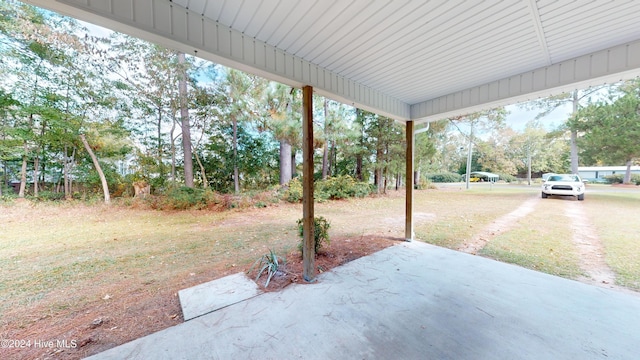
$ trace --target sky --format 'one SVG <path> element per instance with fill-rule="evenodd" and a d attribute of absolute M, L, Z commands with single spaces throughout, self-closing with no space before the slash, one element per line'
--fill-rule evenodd
<path fill-rule="evenodd" d="M 506 119 L 507 125 L 516 131 L 520 132 L 523 131 L 527 122 L 534 119 L 537 116 L 538 112 L 524 109 L 516 104 L 514 105 L 510 105 L 505 107 L 509 114 Z M 567 120 L 572 111 L 572 105 L 569 101 L 567 104 L 559 107 L 545 117 L 540 119 L 540 121 L 544 126 L 546 130 L 552 130 L 556 128 Z"/>

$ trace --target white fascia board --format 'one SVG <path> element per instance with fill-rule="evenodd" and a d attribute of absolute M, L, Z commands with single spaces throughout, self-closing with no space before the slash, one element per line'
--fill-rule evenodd
<path fill-rule="evenodd" d="M 22 0 L 28 3 L 152 42 L 226 66 L 247 72 L 294 87 L 309 85 L 319 94 L 341 102 L 401 121 L 409 120 L 410 114 L 410 105 L 400 100 L 332 72 L 230 28 L 167 0 Z"/>
<path fill-rule="evenodd" d="M 420 122 L 429 122 L 472 113 L 493 108 L 550 96 L 598 85 L 613 83 L 640 76 L 640 40 L 638 40 L 534 70 L 419 103 L 411 105 L 411 119 Z"/>

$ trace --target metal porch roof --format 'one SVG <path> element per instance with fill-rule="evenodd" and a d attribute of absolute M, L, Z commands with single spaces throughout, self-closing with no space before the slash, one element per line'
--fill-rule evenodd
<path fill-rule="evenodd" d="M 159 0 L 26 0 L 30 3 L 189 53 L 232 67 L 251 72 L 294 86 L 311 85 L 319 93 L 337 100 L 401 120 L 428 121 L 596 84 L 638 76 L 640 72 L 640 27 L 637 20 L 640 10 L 639 1 L 498 0 L 476 1 L 446 0 Z"/>

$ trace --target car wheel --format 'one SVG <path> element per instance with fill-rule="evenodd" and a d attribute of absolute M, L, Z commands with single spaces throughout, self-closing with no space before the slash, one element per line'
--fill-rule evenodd
<path fill-rule="evenodd" d="M 542 199 L 543 198 L 547 198 L 548 196 L 549 195 L 543 192 L 541 194 Z"/>
<path fill-rule="evenodd" d="M 584 194 L 581 194 L 577 196 L 577 198 L 579 201 L 583 201 L 584 199 Z"/>

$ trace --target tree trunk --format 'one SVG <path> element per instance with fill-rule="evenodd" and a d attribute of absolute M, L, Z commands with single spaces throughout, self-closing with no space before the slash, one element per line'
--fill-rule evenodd
<path fill-rule="evenodd" d="M 238 153 L 237 124 L 237 118 L 232 114 L 233 136 L 232 142 L 233 150 L 234 176 L 234 189 L 236 194 L 240 192 L 239 174 L 238 163 Z"/>
<path fill-rule="evenodd" d="M 329 147 L 327 142 L 325 141 L 323 152 L 322 176 L 323 180 L 327 179 L 329 172 Z"/>
<path fill-rule="evenodd" d="M 362 110 L 356 108 L 356 114 L 357 122 L 361 125 L 359 141 L 357 149 L 356 158 L 356 165 L 355 176 L 358 181 L 363 181 L 363 152 L 365 137 L 364 121 L 362 118 Z M 377 172 L 374 175 L 374 181 L 377 185 L 376 179 Z"/>
<path fill-rule="evenodd" d="M 633 163 L 633 161 L 632 160 L 628 160 L 626 164 L 626 171 L 624 177 L 623 183 L 626 184 L 630 184 L 631 182 L 631 167 Z"/>
<path fill-rule="evenodd" d="M 388 167 L 384 167 L 386 168 L 382 171 L 383 181 L 383 189 L 382 193 L 384 194 L 388 194 L 386 192 L 388 185 L 388 177 L 389 179 L 388 172 Z"/>
<path fill-rule="evenodd" d="M 5 161 L 4 159 L 2 163 L 3 165 L 3 179 L 2 184 L 0 184 L 0 195 L 2 191 L 1 188 L 2 188 L 8 185 L 8 167 L 6 159 Z"/>
<path fill-rule="evenodd" d="M 39 193 L 39 189 L 38 185 L 39 181 L 39 156 L 36 155 L 34 159 L 34 163 L 33 178 L 34 182 L 33 187 L 34 197 L 38 197 Z"/>
<path fill-rule="evenodd" d="M 363 167 L 363 158 L 361 153 L 358 153 L 356 156 L 356 164 L 355 175 L 357 180 L 361 182 L 362 180 L 363 182 L 363 175 L 362 171 Z"/>
<path fill-rule="evenodd" d="M 414 171 L 414 188 L 415 188 L 420 185 L 420 170 L 419 168 Z"/>
<path fill-rule="evenodd" d="M 71 199 L 73 196 L 73 179 L 70 175 L 72 170 L 73 170 L 73 166 L 75 159 L 75 154 L 76 150 L 74 146 L 71 156 L 68 160 L 68 172 L 69 170 L 68 183 L 69 195 L 68 199 Z"/>
<path fill-rule="evenodd" d="M 17 195 L 21 198 L 24 198 L 25 196 L 26 183 L 27 165 L 27 157 L 26 152 L 27 146 L 25 141 L 24 147 L 25 153 L 22 157 L 21 176 L 21 181 L 19 189 L 19 195 Z"/>
<path fill-rule="evenodd" d="M 193 153 L 200 168 L 201 174 L 202 174 L 203 188 L 206 189 L 208 188 L 208 178 L 207 180 L 205 169 L 203 165 L 197 152 L 198 151 L 194 151 Z"/>
<path fill-rule="evenodd" d="M 383 169 L 382 165 L 383 161 L 383 149 L 379 139 L 378 140 L 378 144 L 376 150 L 376 164 L 374 182 L 377 187 L 378 194 L 383 193 L 384 186 L 383 181 Z"/>
<path fill-rule="evenodd" d="M 578 155 L 577 138 L 577 130 L 573 129 L 570 136 L 570 153 L 571 169 L 571 173 L 578 174 L 579 159 Z M 573 92 L 572 106 L 573 104 L 573 112 L 574 116 L 577 113 L 579 104 L 578 100 L 578 89 Z"/>
<path fill-rule="evenodd" d="M 284 185 L 288 183 L 292 178 L 292 168 L 291 163 L 292 159 L 291 152 L 291 145 L 285 140 L 280 140 L 279 156 L 280 166 L 280 179 L 279 181 L 280 185 Z"/>
<path fill-rule="evenodd" d="M 65 144 L 63 166 L 64 187 L 65 199 L 72 199 L 72 180 L 70 175 L 71 167 L 71 162 L 75 156 L 75 147 L 72 152 L 71 159 L 68 155 L 68 148 Z"/>
<path fill-rule="evenodd" d="M 330 154 L 329 169 L 329 176 L 337 176 L 337 167 L 336 165 L 337 161 L 337 157 L 336 140 L 332 141 L 331 142 Z"/>
<path fill-rule="evenodd" d="M 471 122 L 470 127 L 470 132 L 468 150 L 466 168 L 466 189 L 470 188 L 471 166 L 472 162 L 473 146 L 473 122 Z"/>
<path fill-rule="evenodd" d="M 161 140 L 162 132 L 161 134 L 162 124 L 162 111 L 160 107 L 158 107 L 157 112 L 158 112 L 157 121 L 157 159 L 159 176 L 161 179 L 164 175 L 163 156 L 162 142 Z"/>
<path fill-rule="evenodd" d="M 323 151 L 322 174 L 322 179 L 325 180 L 328 175 L 329 148 L 328 133 L 329 126 L 328 128 L 328 101 L 325 97 L 324 102 L 324 136 L 325 138 Z"/>
<path fill-rule="evenodd" d="M 172 115 L 173 123 L 172 127 L 170 131 L 171 151 L 171 172 L 172 186 L 175 186 L 176 182 L 176 150 L 174 133 L 177 121 L 176 122 L 175 115 Z"/>
<path fill-rule="evenodd" d="M 191 145 L 190 124 L 189 119 L 187 85 L 187 78 L 185 66 L 185 54 L 179 51 L 178 56 L 178 62 L 180 65 L 179 92 L 180 106 L 182 137 L 182 141 L 184 156 L 184 167 L 185 187 L 194 188 L 193 163 Z"/>
<path fill-rule="evenodd" d="M 63 165 L 63 185 L 65 197 L 65 199 L 69 199 L 70 197 L 70 193 L 68 185 L 69 185 L 68 178 L 69 178 L 68 169 L 68 148 L 66 144 L 64 148 Z"/>
<path fill-rule="evenodd" d="M 60 188 L 62 180 L 64 177 L 64 172 L 63 170 L 61 175 L 58 179 L 55 185 L 55 192 L 58 193 L 60 192 Z"/>
<path fill-rule="evenodd" d="M 296 154 L 294 150 L 292 148 L 291 155 L 291 174 L 292 178 L 296 176 L 297 175 L 296 166 Z"/>
<path fill-rule="evenodd" d="M 85 148 L 89 154 L 101 180 L 104 196 L 104 202 L 108 205 L 110 202 L 110 196 L 107 181 L 103 171 L 102 170 L 97 158 L 88 143 L 84 135 L 85 134 L 80 134 L 80 138 Z"/>
<path fill-rule="evenodd" d="M 528 167 L 527 172 L 527 178 L 528 184 L 530 187 L 531 183 L 531 177 L 532 169 L 531 171 L 532 165 L 532 160 L 530 146 L 527 151 L 527 164 Z"/>

